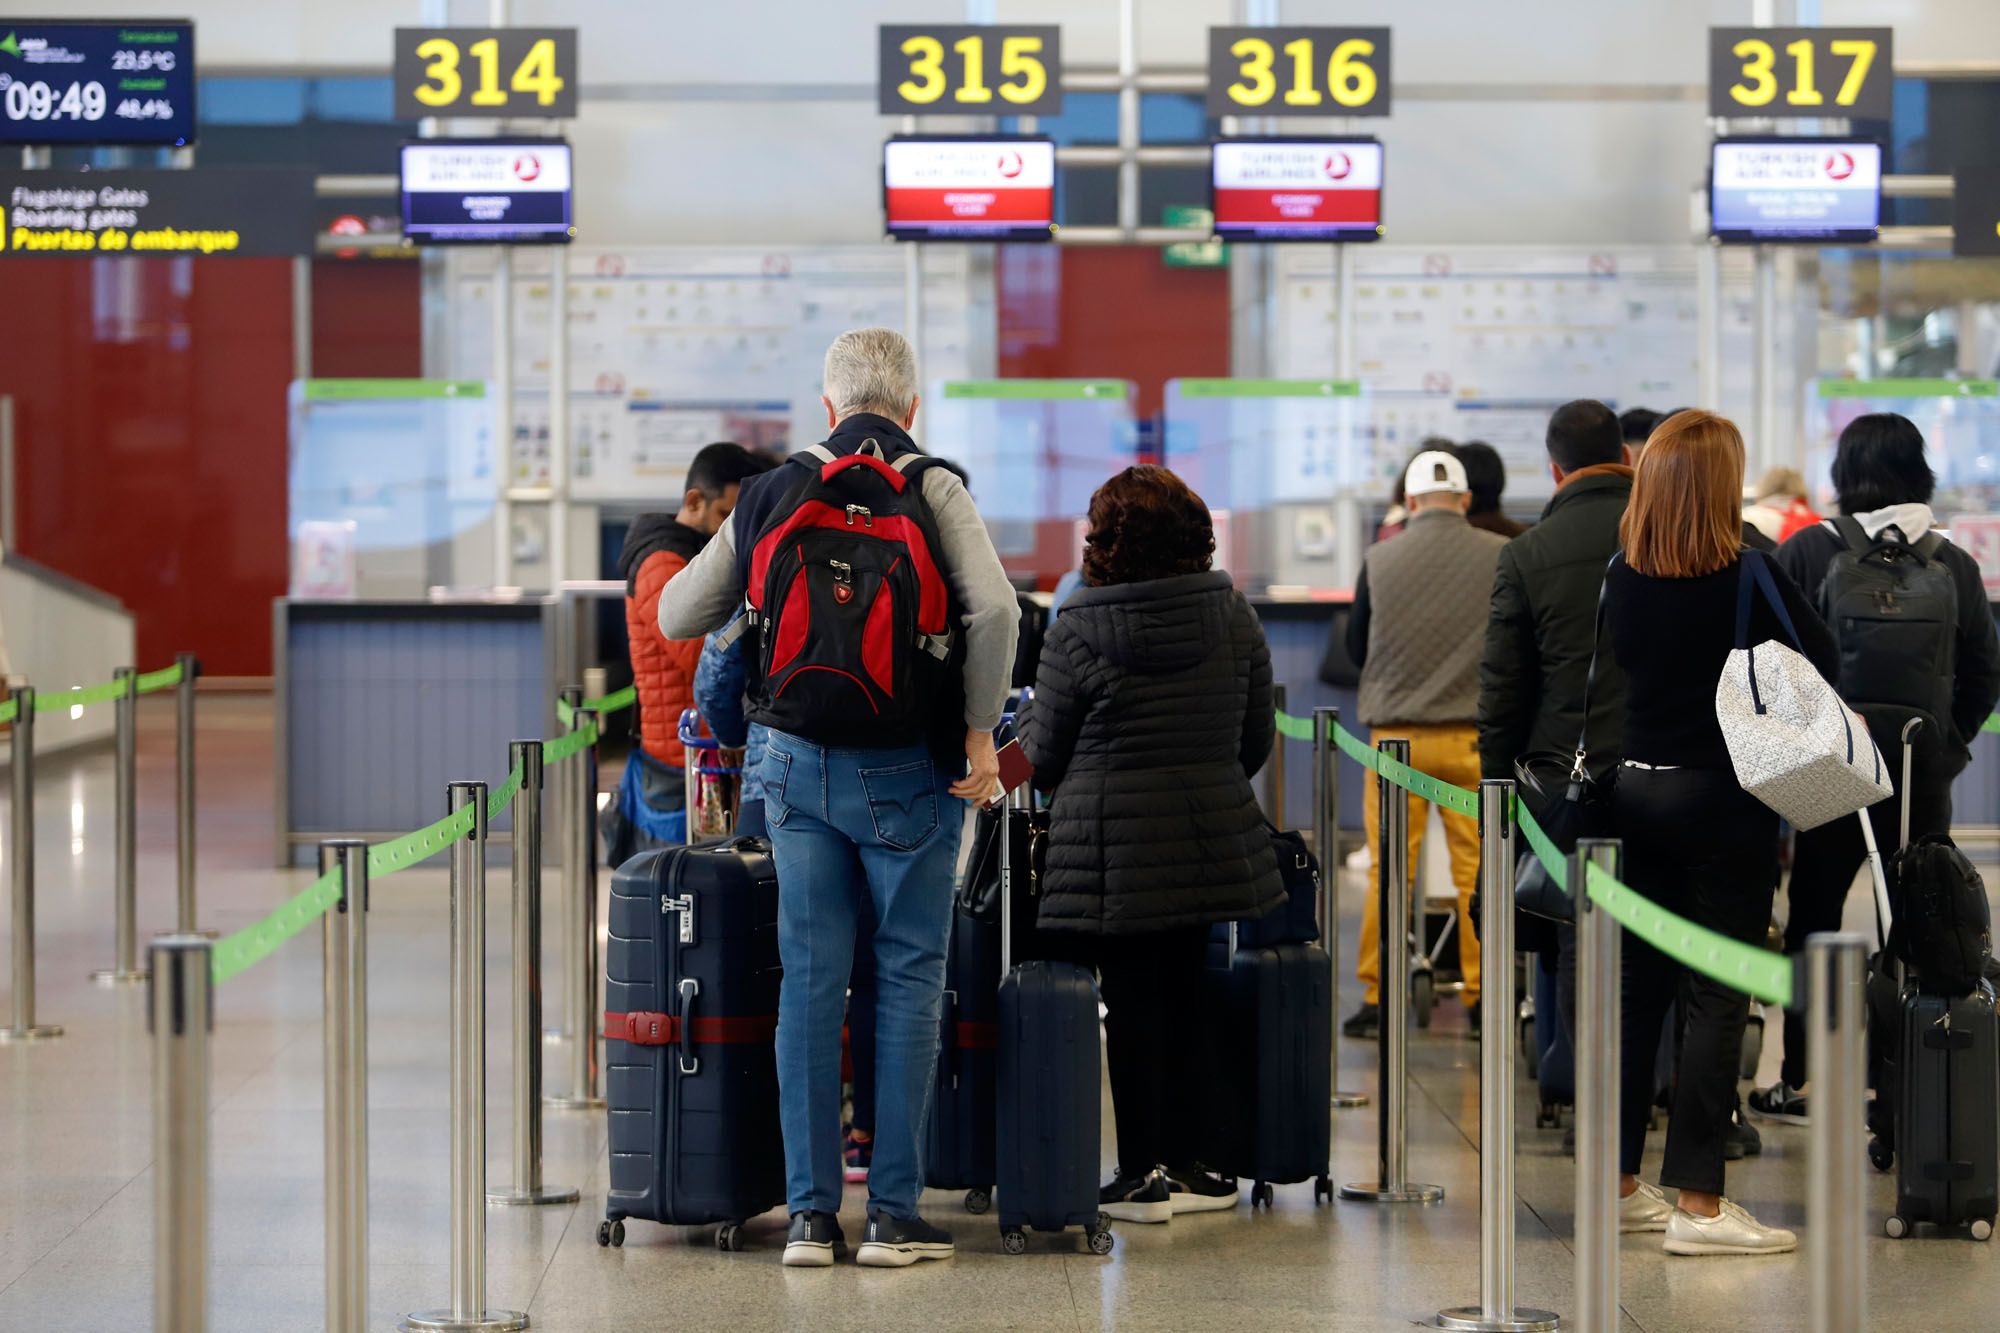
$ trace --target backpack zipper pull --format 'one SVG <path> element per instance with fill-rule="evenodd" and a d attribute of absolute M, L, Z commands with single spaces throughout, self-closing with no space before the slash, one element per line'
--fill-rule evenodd
<path fill-rule="evenodd" d="M 872 511 L 866 507 L 858 504 L 848 504 L 845 508 L 847 526 L 852 527 L 858 514 L 862 518 L 864 526 L 872 528 Z"/>

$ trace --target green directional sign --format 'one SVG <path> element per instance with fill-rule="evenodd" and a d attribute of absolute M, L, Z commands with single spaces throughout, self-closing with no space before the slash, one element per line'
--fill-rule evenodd
<path fill-rule="evenodd" d="M 1163 248 L 1163 262 L 1169 268 L 1209 268 L 1226 267 L 1228 260 L 1227 244 L 1209 235 L 1208 239 L 1171 243 Z M 1184 228 L 1206 234 L 1212 231 L 1214 219 L 1212 211 L 1205 207 L 1185 205 L 1166 205 L 1163 210 L 1163 225 L 1173 228 Z"/>

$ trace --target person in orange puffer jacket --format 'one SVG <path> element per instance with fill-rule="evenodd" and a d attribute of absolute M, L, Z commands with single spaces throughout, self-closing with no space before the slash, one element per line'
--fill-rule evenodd
<path fill-rule="evenodd" d="M 658 602 L 665 585 L 699 553 L 733 510 L 741 481 L 767 469 L 768 463 L 739 445 L 725 442 L 704 446 L 691 462 L 679 512 L 641 514 L 630 526 L 618 563 L 627 583 L 625 605 L 631 662 L 638 696 L 639 747 L 632 754 L 619 803 L 639 834 L 658 840 L 678 840 L 662 822 L 685 814 L 684 753 L 676 732 L 682 711 L 694 706 L 693 678 L 704 640 L 667 641 L 658 629 Z"/>

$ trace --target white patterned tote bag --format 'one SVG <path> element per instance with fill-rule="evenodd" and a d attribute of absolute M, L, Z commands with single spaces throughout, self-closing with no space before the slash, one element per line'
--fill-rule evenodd
<path fill-rule="evenodd" d="M 1852 814 L 1893 794 L 1883 760 L 1867 728 L 1797 648 L 1799 638 L 1761 553 L 1744 551 L 1740 563 L 1735 649 L 1727 656 L 1716 690 L 1716 714 L 1739 784 L 1800 831 Z M 1754 648 L 1748 644 L 1753 588 L 1764 596 L 1795 646 L 1771 640 Z"/>

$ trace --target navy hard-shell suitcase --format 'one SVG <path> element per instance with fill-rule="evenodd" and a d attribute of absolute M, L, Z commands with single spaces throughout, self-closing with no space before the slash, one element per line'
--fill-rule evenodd
<path fill-rule="evenodd" d="M 1333 1197 L 1329 1174 L 1333 967 L 1327 951 L 1311 943 L 1237 950 L 1225 974 L 1211 979 L 1220 989 L 1223 1042 L 1215 1049 L 1222 1063 L 1209 1130 L 1208 1165 L 1222 1174 L 1252 1180 L 1251 1205 L 1272 1204 L 1274 1183 L 1314 1182 L 1314 1202 Z"/>
<path fill-rule="evenodd" d="M 929 1188 L 965 1191 L 965 1207 L 970 1213 L 984 1213 L 990 1207 L 996 1168 L 996 1133 L 998 1017 L 1000 946 L 998 922 L 982 921 L 963 911 L 954 911 L 940 1019 L 940 1050 L 925 1143 L 925 1183 Z"/>
<path fill-rule="evenodd" d="M 1001 940 L 1000 963 L 1006 970 L 997 991 L 997 1098 L 994 1195 L 1004 1251 L 1019 1255 L 1027 1249 L 1026 1229 L 1056 1231 L 1082 1226 L 1093 1254 L 1109 1254 L 1114 1244 L 1108 1218 L 1099 1211 L 1097 1178 L 1101 1124 L 1099 1004 L 1095 981 L 1085 969 L 1067 962 L 1031 961 L 1008 968 L 1010 940 Z M 1010 911 L 1013 886 L 1012 860 L 1003 822 L 1000 861 L 1002 918 Z"/>
<path fill-rule="evenodd" d="M 1946 1227 L 1969 1226 L 1974 1239 L 1988 1240 L 2000 1209 L 2000 1066 L 2000 1023 L 1991 986 L 1982 981 L 1975 993 L 1954 999 L 1907 987 L 1903 993 L 1901 1036 L 1894 1064 L 1896 1118 L 1894 1152 L 1897 1171 L 1897 1207 L 1885 1226 L 1892 1239 L 1908 1235 L 1917 1222 Z"/>
<path fill-rule="evenodd" d="M 627 1217 L 692 1227 L 721 1223 L 716 1242 L 725 1251 L 740 1248 L 740 1224 L 783 1203 L 786 1195 L 774 1046 L 781 972 L 777 941 L 777 882 L 768 847 L 758 840 L 740 839 L 727 844 L 646 851 L 614 873 L 609 908 L 605 1016 L 610 1186 L 599 1244 L 622 1245 Z"/>

